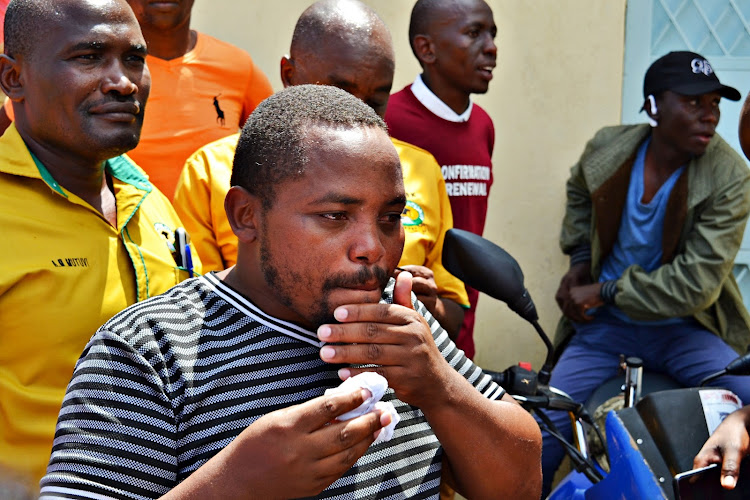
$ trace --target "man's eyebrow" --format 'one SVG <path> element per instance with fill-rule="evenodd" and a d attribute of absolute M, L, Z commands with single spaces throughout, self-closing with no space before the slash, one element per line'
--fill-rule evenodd
<path fill-rule="evenodd" d="M 344 194 L 331 192 L 325 194 L 322 196 L 311 201 L 310 204 L 328 203 L 332 203 L 344 205 L 356 205 L 361 204 L 365 201 L 361 198 L 357 198 Z"/>
<path fill-rule="evenodd" d="M 398 195 L 389 202 L 388 201 L 387 205 L 405 205 L 407 200 L 405 195 Z"/>
<path fill-rule="evenodd" d="M 317 198 L 310 202 L 311 205 L 322 203 L 333 203 L 343 205 L 359 205 L 364 203 L 365 199 L 352 197 L 348 195 L 336 193 L 328 193 L 318 198 Z M 406 199 L 405 195 L 398 195 L 384 204 L 386 205 L 402 205 L 406 203 Z"/>
<path fill-rule="evenodd" d="M 71 51 L 92 50 L 100 51 L 105 49 L 109 45 L 105 42 L 99 41 L 83 41 L 85 42 L 80 42 L 74 45 L 70 48 Z M 136 44 L 131 44 L 129 49 L 130 51 L 145 54 L 147 53 L 147 49 L 145 44 L 135 43 Z"/>
<path fill-rule="evenodd" d="M 86 50 L 102 50 L 107 46 L 104 42 L 99 41 L 87 41 L 83 42 L 80 42 L 74 45 L 70 49 L 71 51 Z"/>
<path fill-rule="evenodd" d="M 465 29 L 485 29 L 492 30 L 496 29 L 496 25 L 494 22 L 488 23 L 483 20 L 474 19 L 476 20 L 469 20 L 465 25 Z"/>

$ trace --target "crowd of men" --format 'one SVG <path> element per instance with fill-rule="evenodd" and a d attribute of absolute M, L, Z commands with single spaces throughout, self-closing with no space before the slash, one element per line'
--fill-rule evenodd
<path fill-rule="evenodd" d="M 12 122 L 3 137 L 3 227 L 14 233 L 15 267 L 1 278 L 0 313 L 8 326 L 3 338 L 0 456 L 4 476 L 29 485 L 40 481 L 43 498 L 194 496 L 198 498 L 340 496 L 436 497 L 441 486 L 452 485 L 471 497 L 538 496 L 540 439 L 535 422 L 449 339 L 458 336 L 469 301 L 462 284 L 443 269 L 440 257 L 445 231 L 453 225 L 450 202 L 439 164 L 427 151 L 388 135 L 383 121 L 395 64 L 390 32 L 372 10 L 355 0 L 325 0 L 304 11 L 281 69 L 283 85 L 294 87 L 273 96 L 267 79 L 244 52 L 190 29 L 191 1 L 166 4 L 132 0 L 13 0 L 8 7 L 0 72 Z M 389 443 L 371 444 L 392 416 L 375 412 L 340 423 L 336 418 L 369 398 L 367 391 L 329 395 L 323 393 L 358 372 L 375 363 L 391 387 L 384 397 L 396 407 L 401 421 Z M 480 0 L 429 2 L 418 36 L 442 40 L 433 25 L 449 22 L 453 33 L 471 23 L 478 9 L 490 25 L 480 40 L 494 61 L 494 26 L 489 8 Z M 472 421 L 470 434 L 452 432 Z M 473 89 L 462 89 L 466 108 Z"/>
<path fill-rule="evenodd" d="M 8 242 L 0 250 L 0 483 L 16 484 L 46 498 L 447 498 L 456 490 L 468 498 L 537 498 L 548 491 L 562 453 L 525 411 L 474 362 L 473 320 L 479 294 L 448 273 L 440 261 L 445 234 L 452 226 L 483 234 L 493 173 L 494 129 L 489 115 L 470 98 L 488 90 L 497 55 L 494 13 L 483 0 L 416 0 L 410 17 L 409 41 L 422 70 L 413 83 L 391 95 L 396 60 L 390 32 L 374 10 L 357 0 L 319 0 L 301 14 L 279 73 L 284 90 L 273 95 L 270 82 L 245 51 L 189 28 L 193 1 L 99 0 L 11 0 L 6 13 L 0 76 L 9 126 L 0 139 L 0 226 Z M 672 52 L 653 63 L 644 81 L 644 110 L 651 124 L 605 128 L 596 134 L 571 172 L 560 247 L 572 260 L 556 296 L 564 316 L 558 333 L 559 359 L 551 381 L 581 401 L 616 368 L 619 354 L 635 355 L 690 386 L 748 348 L 750 320 L 730 271 L 750 212 L 750 175 L 742 159 L 716 133 L 720 98 L 741 99 L 736 89 L 722 85 L 703 56 L 688 52 Z M 340 417 L 369 399 L 370 391 L 325 392 L 367 370 L 385 376 L 398 422 L 390 441 L 372 443 L 395 416 L 378 410 L 347 420 Z M 695 463 L 725 460 L 725 486 L 737 475 L 729 462 L 748 452 L 745 410 L 722 425 Z M 750 384 L 726 376 L 716 381 L 750 402 Z"/>

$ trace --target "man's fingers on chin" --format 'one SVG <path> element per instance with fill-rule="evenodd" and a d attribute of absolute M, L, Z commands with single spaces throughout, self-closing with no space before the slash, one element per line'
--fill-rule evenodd
<path fill-rule="evenodd" d="M 337 342 L 326 344 L 320 349 L 319 353 L 322 360 L 331 363 L 342 363 L 346 364 L 359 363 L 374 363 L 383 353 L 384 346 L 393 345 L 403 345 L 408 339 L 407 334 L 410 330 L 405 326 L 394 326 L 388 327 L 384 325 L 375 323 L 362 323 L 349 326 L 346 331 L 326 342 Z"/>
<path fill-rule="evenodd" d="M 374 342 L 363 340 L 345 344 L 327 345 L 320 349 L 320 357 L 322 361 L 333 364 L 354 365 L 386 365 L 391 366 L 396 365 L 403 366 L 407 358 L 409 350 L 413 348 L 409 343 L 399 341 L 404 339 L 408 341 L 416 336 L 398 332 L 392 333 L 384 333 L 384 342 Z M 341 379 L 348 374 L 355 375 L 354 369 L 347 366 L 338 372 Z M 374 371 L 379 373 L 380 367 L 370 368 L 363 371 Z"/>
<path fill-rule="evenodd" d="M 352 304 L 338 307 L 334 312 L 335 319 L 343 323 L 367 322 L 389 324 L 406 324 L 411 310 L 413 309 L 396 304 L 390 304 L 372 303 L 370 304 Z"/>

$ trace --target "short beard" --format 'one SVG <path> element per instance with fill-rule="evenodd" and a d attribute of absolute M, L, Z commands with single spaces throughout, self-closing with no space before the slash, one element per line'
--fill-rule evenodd
<path fill-rule="evenodd" d="M 295 309 L 291 293 L 294 289 L 303 288 L 313 289 L 314 284 L 300 274 L 288 269 L 287 273 L 289 280 L 283 279 L 274 263 L 265 238 L 261 236 L 260 247 L 260 261 L 262 273 L 267 285 L 274 290 L 278 299 L 287 307 L 294 310 L 301 315 L 316 329 L 321 325 L 336 323 L 333 313 L 334 308 L 330 303 L 330 292 L 336 288 L 356 286 L 371 281 L 375 278 L 378 282 L 382 293 L 390 278 L 388 271 L 378 266 L 368 267 L 362 266 L 356 274 L 350 275 L 342 273 L 326 276 L 321 288 L 321 296 L 311 311 L 299 311 Z"/>

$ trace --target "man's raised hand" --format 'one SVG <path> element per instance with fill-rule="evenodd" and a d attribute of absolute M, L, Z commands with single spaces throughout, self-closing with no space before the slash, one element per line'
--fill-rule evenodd
<path fill-rule="evenodd" d="M 393 296 L 393 304 L 351 304 L 338 307 L 334 312 L 334 316 L 341 324 L 323 324 L 318 330 L 319 339 L 329 343 L 321 349 L 321 358 L 328 363 L 355 365 L 377 365 L 373 367 L 359 368 L 347 367 L 339 371 L 340 378 L 344 379 L 365 371 L 374 371 L 384 376 L 400 400 L 419 407 L 430 404 L 439 399 L 439 394 L 446 386 L 440 382 L 452 376 L 452 369 L 445 361 L 435 343 L 429 326 L 424 318 L 414 310 L 411 300 L 412 274 L 402 271 L 396 278 Z"/>

